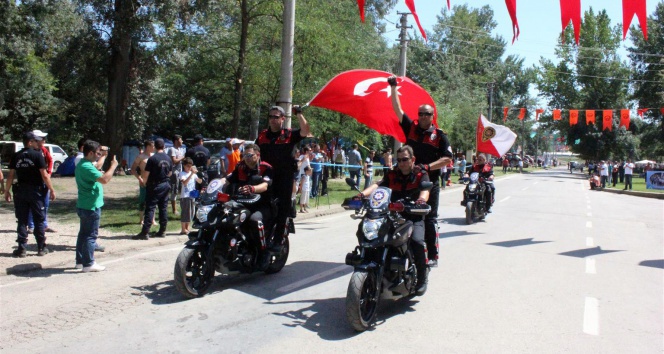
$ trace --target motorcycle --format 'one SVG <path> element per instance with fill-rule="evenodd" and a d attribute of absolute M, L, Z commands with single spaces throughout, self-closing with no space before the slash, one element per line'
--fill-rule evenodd
<path fill-rule="evenodd" d="M 405 199 L 390 203 L 391 189 L 384 187 L 380 187 L 364 200 L 346 199 L 342 205 L 347 210 L 356 210 L 350 218 L 362 220 L 357 232 L 359 245 L 351 252 L 346 255 L 345 263 L 355 268 L 348 285 L 346 303 L 346 316 L 349 323 L 356 331 L 361 332 L 373 326 L 376 318 L 379 299 L 384 298 L 396 299 L 415 295 L 417 283 L 417 271 L 410 242 L 413 226 L 413 222 L 404 218 L 401 214 L 410 214 L 425 217 L 430 211 L 430 205 L 417 205 L 413 200 Z M 346 183 L 359 191 L 353 179 L 347 178 Z M 432 182 L 423 182 L 420 189 L 430 188 Z"/>
<path fill-rule="evenodd" d="M 464 191 L 464 199 L 460 204 L 465 207 L 465 214 L 466 224 L 470 225 L 476 220 L 484 220 L 487 214 L 487 211 L 485 193 L 493 182 L 480 177 L 478 172 L 472 172 L 469 177 L 463 179 L 463 183 L 467 185 Z"/>
<path fill-rule="evenodd" d="M 233 275 L 262 271 L 268 274 L 278 273 L 285 265 L 289 254 L 289 232 L 294 232 L 293 219 L 288 219 L 286 230 L 277 230 L 274 222 L 265 226 L 265 234 L 258 240 L 247 235 L 252 235 L 252 226 L 248 224 L 251 213 L 247 206 L 259 202 L 261 194 L 237 194 L 232 196 L 222 191 L 225 182 L 224 178 L 212 180 L 200 193 L 192 227 L 199 230 L 189 234 L 189 238 L 176 260 L 174 270 L 175 287 L 186 298 L 202 297 L 209 288 L 216 272 L 225 275 Z M 283 243 L 280 252 L 268 251 L 269 241 L 274 232 L 284 232 Z M 277 208 L 276 199 L 271 202 L 272 214 L 276 215 Z M 263 179 L 259 178 L 251 184 L 258 184 Z"/>

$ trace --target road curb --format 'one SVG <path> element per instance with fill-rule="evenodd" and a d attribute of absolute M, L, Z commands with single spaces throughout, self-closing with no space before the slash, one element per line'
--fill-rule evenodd
<path fill-rule="evenodd" d="M 635 196 L 640 197 L 658 199 L 664 199 L 664 193 L 657 193 L 637 191 L 626 190 L 616 189 L 611 189 L 603 188 L 605 189 L 601 189 L 601 191 L 606 192 L 617 194 L 622 194 Z"/>

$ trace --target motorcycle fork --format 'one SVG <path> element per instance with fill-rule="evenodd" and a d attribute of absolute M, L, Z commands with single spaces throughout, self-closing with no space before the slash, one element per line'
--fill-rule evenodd
<path fill-rule="evenodd" d="M 207 250 L 207 262 L 208 262 L 206 271 L 206 275 L 210 278 L 214 275 L 215 268 L 213 262 L 214 264 L 214 259 L 213 259 L 215 247 L 215 243 L 219 232 L 220 231 L 215 229 L 214 233 L 212 237 L 212 240 Z"/>
<path fill-rule="evenodd" d="M 382 286 L 384 270 L 386 263 L 387 256 L 388 252 L 388 248 L 386 246 L 383 250 L 383 253 L 381 259 L 381 263 L 378 269 L 376 283 L 377 281 L 377 295 L 379 298 L 382 291 Z"/>

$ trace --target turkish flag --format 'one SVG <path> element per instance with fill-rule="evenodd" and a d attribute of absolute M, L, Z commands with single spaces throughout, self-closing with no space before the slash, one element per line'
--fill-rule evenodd
<path fill-rule="evenodd" d="M 578 110 L 570 110 L 570 116 L 569 123 L 570 121 L 570 126 L 572 125 L 576 125 L 578 122 Z"/>
<path fill-rule="evenodd" d="M 536 109 L 535 114 L 536 112 L 536 120 L 538 120 L 539 115 L 543 113 L 544 111 L 544 109 L 538 109 L 540 108 Z"/>
<path fill-rule="evenodd" d="M 427 37 L 425 32 L 420 23 L 419 18 L 416 12 L 415 7 L 414 0 L 405 0 L 405 3 L 413 15 L 413 16 L 420 31 L 424 39 L 427 40 Z"/>
<path fill-rule="evenodd" d="M 388 72 L 364 69 L 357 69 L 344 72 L 339 74 L 330 80 L 315 96 L 307 105 L 325 108 L 351 116 L 360 122 L 382 134 L 390 135 L 404 143 L 406 138 L 392 107 L 391 96 L 391 90 L 386 78 L 393 75 Z M 397 91 L 400 96 L 401 108 L 411 119 L 416 120 L 419 106 L 425 104 L 431 105 L 434 109 L 433 123 L 437 126 L 436 121 L 437 113 L 435 104 L 431 96 L 421 87 L 406 77 L 398 77 Z"/>
<path fill-rule="evenodd" d="M 579 42 L 581 23 L 581 7 L 580 0 L 560 0 L 561 14 L 562 28 L 563 32 L 568 25 L 571 20 L 572 23 L 575 37 L 575 41 L 578 46 Z"/>
<path fill-rule="evenodd" d="M 505 0 L 506 5 L 512 21 L 513 27 L 513 31 L 514 37 L 513 35 L 512 45 L 514 42 L 518 37 L 520 33 L 516 12 L 516 0 Z"/>
<path fill-rule="evenodd" d="M 518 119 L 523 120 L 525 118 L 526 114 L 526 109 L 524 108 L 520 108 L 520 112 L 518 118 Z"/>
<path fill-rule="evenodd" d="M 603 129 L 601 130 L 605 130 L 607 129 L 610 131 L 612 131 L 612 123 L 613 111 L 611 110 L 603 110 Z"/>
<path fill-rule="evenodd" d="M 637 114 L 641 117 L 643 117 L 643 114 L 649 110 L 648 108 L 640 108 L 637 110 Z"/>
<path fill-rule="evenodd" d="M 554 109 L 553 112 L 553 120 L 561 120 L 561 110 L 557 109 Z"/>
<path fill-rule="evenodd" d="M 620 122 L 619 126 L 624 126 L 627 130 L 629 129 L 630 121 L 630 113 L 629 109 L 621 109 L 620 112 Z"/>
<path fill-rule="evenodd" d="M 594 125 L 596 123 L 595 116 L 595 110 L 586 110 L 586 123 L 587 125 L 591 123 L 591 121 Z"/>
<path fill-rule="evenodd" d="M 647 33 L 646 1 L 647 0 L 623 0 L 623 40 L 625 40 L 627 32 L 630 26 L 633 19 L 634 15 L 636 15 L 639 21 L 645 40 L 647 41 L 648 38 Z"/>
<path fill-rule="evenodd" d="M 361 19 L 362 22 L 365 22 L 365 0 L 357 0 Z"/>
<path fill-rule="evenodd" d="M 496 156 L 503 156 L 513 145 L 516 139 L 517 135 L 508 128 L 507 127 L 491 123 L 482 115 L 480 115 L 477 125 L 476 140 L 477 151 L 490 154 Z"/>

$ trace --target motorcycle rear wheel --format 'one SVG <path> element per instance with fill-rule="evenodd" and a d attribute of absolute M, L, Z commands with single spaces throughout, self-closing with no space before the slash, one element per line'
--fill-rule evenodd
<path fill-rule="evenodd" d="M 275 257 L 275 260 L 271 262 L 265 270 L 265 274 L 273 274 L 278 272 L 282 270 L 286 263 L 289 255 L 289 237 L 285 237 L 283 244 L 283 248 L 282 252 L 280 256 Z"/>
<path fill-rule="evenodd" d="M 465 216 L 466 224 L 468 225 L 472 224 L 473 220 L 473 213 L 474 201 L 468 201 L 466 205 Z"/>
<path fill-rule="evenodd" d="M 205 249 L 200 249 L 184 248 L 179 254 L 174 267 L 174 281 L 176 289 L 185 297 L 190 298 L 201 297 L 206 293 L 212 282 L 212 277 L 206 276 L 207 268 L 212 265 L 206 260 Z"/>
<path fill-rule="evenodd" d="M 362 332 L 373 326 L 376 318 L 379 299 L 379 290 L 375 272 L 371 271 L 355 271 L 352 276 L 348 286 L 346 302 L 346 315 L 349 323 L 357 332 Z"/>

